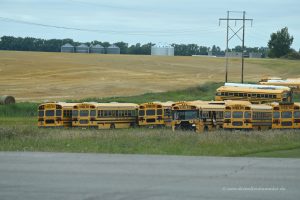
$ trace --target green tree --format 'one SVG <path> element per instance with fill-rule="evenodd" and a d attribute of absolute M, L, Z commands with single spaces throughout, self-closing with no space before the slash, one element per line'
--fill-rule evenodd
<path fill-rule="evenodd" d="M 278 58 L 283 56 L 289 53 L 290 51 L 290 47 L 292 43 L 294 38 L 288 33 L 288 29 L 289 28 L 285 27 L 275 33 L 272 33 L 270 37 L 271 37 L 268 43 L 268 46 L 270 50 L 269 53 L 269 57 L 276 57 Z"/>

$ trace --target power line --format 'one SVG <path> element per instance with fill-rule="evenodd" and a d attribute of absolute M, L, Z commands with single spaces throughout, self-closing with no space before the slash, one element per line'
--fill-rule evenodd
<path fill-rule="evenodd" d="M 219 30 L 215 28 L 206 28 L 195 30 L 185 30 L 183 29 L 179 30 L 175 30 L 155 31 L 120 31 L 112 30 L 96 29 L 92 29 L 80 28 L 64 26 L 52 25 L 40 23 L 31 22 L 22 20 L 12 19 L 13 18 L 0 17 L 1 22 L 2 21 L 21 24 L 37 26 L 49 28 L 63 29 L 67 30 L 71 30 L 89 32 L 99 33 L 116 34 L 122 34 L 133 35 L 137 36 L 139 35 L 158 36 L 162 36 L 183 35 L 193 35 L 200 32 L 219 32 Z"/>
<path fill-rule="evenodd" d="M 245 45 L 244 47 L 245 35 L 245 22 L 247 21 L 251 21 L 251 27 L 252 25 L 253 19 L 247 19 L 245 18 L 246 12 L 244 11 L 227 11 L 227 18 L 220 18 L 219 21 L 219 26 L 222 20 L 223 21 L 227 21 L 226 43 L 226 51 L 225 55 L 226 59 L 226 63 L 225 82 L 227 82 L 228 78 L 228 44 L 231 39 L 236 36 L 236 37 L 240 39 L 242 43 L 242 62 L 241 79 L 241 83 L 245 82 L 244 81 L 244 51 Z M 238 21 L 242 21 L 243 23 L 243 25 L 237 30 L 235 30 L 230 26 L 229 21 L 235 21 L 235 23 Z M 230 13 L 241 13 L 243 14 L 243 18 L 230 18 Z M 229 31 L 230 29 L 233 33 L 234 34 L 229 37 Z M 242 38 L 237 34 L 242 30 Z"/>

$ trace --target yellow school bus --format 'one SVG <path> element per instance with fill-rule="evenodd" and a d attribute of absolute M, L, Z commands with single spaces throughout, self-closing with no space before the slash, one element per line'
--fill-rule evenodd
<path fill-rule="evenodd" d="M 254 88 L 242 87 L 226 86 L 222 86 L 217 89 L 215 99 L 216 101 L 233 100 L 238 100 L 249 101 L 252 103 L 261 104 L 259 103 L 284 102 L 291 102 L 292 100 L 292 94 L 290 89 L 289 88 L 281 89 L 266 89 Z"/>
<path fill-rule="evenodd" d="M 271 78 L 273 77 L 266 77 L 268 78 L 264 78 L 259 81 L 259 84 L 264 85 L 269 85 L 282 86 L 286 86 L 291 88 L 294 93 L 300 93 L 300 78 L 296 78 L 284 79 L 286 80 L 277 77 Z"/>
<path fill-rule="evenodd" d="M 272 127 L 272 107 L 267 105 L 261 104 L 251 104 L 250 102 L 246 101 L 230 101 L 230 100 L 225 102 L 224 119 L 224 126 L 223 124 L 224 129 L 228 129 L 259 130 L 264 130 L 271 129 Z"/>
<path fill-rule="evenodd" d="M 199 109 L 199 114 L 200 122 L 202 122 L 199 129 L 200 133 L 202 131 L 210 131 L 223 128 L 224 115 L 223 117 L 225 106 L 223 101 L 222 103 L 216 102 L 205 102 L 203 103 L 197 104 L 197 106 Z"/>
<path fill-rule="evenodd" d="M 172 130 L 174 131 L 179 129 L 184 130 L 200 131 L 200 129 L 199 108 L 195 102 L 177 102 L 172 105 Z"/>
<path fill-rule="evenodd" d="M 86 103 L 78 104 L 74 106 L 73 115 L 73 120 L 74 118 L 73 125 L 75 127 L 88 127 L 102 129 L 126 128 L 133 127 L 137 125 L 137 111 L 138 105 L 131 103 L 116 103 Z M 76 111 L 77 108 L 77 113 Z"/>
<path fill-rule="evenodd" d="M 82 102 L 84 103 L 79 103 L 74 105 L 72 111 L 72 125 L 73 127 L 98 128 L 98 126 L 96 120 L 96 108 L 98 104 L 99 103 L 93 102 Z"/>
<path fill-rule="evenodd" d="M 273 107 L 273 111 L 272 128 L 277 129 L 285 129 L 300 128 L 300 109 L 299 111 L 300 106 L 299 103 L 272 103 L 271 106 Z"/>
<path fill-rule="evenodd" d="M 295 102 L 294 105 L 294 127 L 292 128 L 299 129 L 300 129 L 300 103 Z"/>
<path fill-rule="evenodd" d="M 222 128 L 223 126 L 223 115 L 225 106 L 223 102 L 198 101 L 193 101 L 191 102 L 181 102 L 173 104 L 172 109 L 173 115 L 172 128 L 173 130 L 180 129 L 193 130 L 197 132 L 209 131 Z"/>
<path fill-rule="evenodd" d="M 171 114 L 172 106 L 173 102 L 153 102 L 149 103 L 144 103 L 139 105 L 138 112 L 138 122 L 139 126 L 166 126 L 171 127 L 172 116 Z"/>
<path fill-rule="evenodd" d="M 38 110 L 38 127 L 70 127 L 72 124 L 72 108 L 75 103 L 54 102 L 52 103 L 46 103 L 39 105 Z"/>

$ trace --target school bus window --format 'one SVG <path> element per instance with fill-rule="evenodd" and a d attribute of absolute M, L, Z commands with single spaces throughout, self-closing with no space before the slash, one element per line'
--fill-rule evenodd
<path fill-rule="evenodd" d="M 282 118 L 292 118 L 292 112 L 290 111 L 284 111 L 286 112 L 282 112 Z"/>
<path fill-rule="evenodd" d="M 228 92 L 225 92 L 224 95 L 227 96 L 229 95 Z"/>
<path fill-rule="evenodd" d="M 97 116 L 96 115 L 96 110 L 91 110 L 90 112 L 90 116 L 93 117 Z"/>
<path fill-rule="evenodd" d="M 233 118 L 242 118 L 243 116 L 243 112 L 238 111 L 234 111 L 236 112 L 233 112 Z"/>
<path fill-rule="evenodd" d="M 251 118 L 251 112 L 245 112 L 244 114 L 244 118 L 248 119 Z"/>
<path fill-rule="evenodd" d="M 78 115 L 78 110 L 73 110 L 72 112 L 72 116 L 75 117 L 79 116 Z"/>
<path fill-rule="evenodd" d="M 174 112 L 174 119 L 177 120 L 189 120 L 193 119 L 198 118 L 198 111 L 194 110 L 186 111 L 177 110 L 179 111 Z"/>
<path fill-rule="evenodd" d="M 234 96 L 238 96 L 238 93 L 234 93 Z"/>
<path fill-rule="evenodd" d="M 62 115 L 62 111 L 60 110 L 56 110 L 56 116 L 61 116 Z"/>
<path fill-rule="evenodd" d="M 43 117 L 44 115 L 44 111 L 39 111 L 39 117 Z"/>
<path fill-rule="evenodd" d="M 155 115 L 155 110 L 146 110 L 146 114 L 147 116 L 151 115 Z"/>
<path fill-rule="evenodd" d="M 217 116 L 218 119 L 223 119 L 223 112 L 217 112 L 216 116 Z"/>
<path fill-rule="evenodd" d="M 224 117 L 227 118 L 231 118 L 231 112 L 227 111 L 224 113 Z"/>
<path fill-rule="evenodd" d="M 280 118 L 280 112 L 273 112 L 273 118 L 278 119 Z"/>
<path fill-rule="evenodd" d="M 229 93 L 229 96 L 233 96 L 233 93 Z"/>
<path fill-rule="evenodd" d="M 226 94 L 223 92 L 221 92 L 221 96 L 224 96 Z"/>
<path fill-rule="evenodd" d="M 145 111 L 143 110 L 139 110 L 139 116 L 144 116 L 145 115 Z"/>
<path fill-rule="evenodd" d="M 261 94 L 257 94 L 257 97 L 260 98 L 261 98 Z"/>
<path fill-rule="evenodd" d="M 294 111 L 294 118 L 300 118 L 300 111 Z"/>
<path fill-rule="evenodd" d="M 290 121 L 285 121 L 280 123 L 282 124 L 280 125 L 285 126 L 292 126 L 292 122 Z"/>
<path fill-rule="evenodd" d="M 115 110 L 111 110 L 111 116 L 115 117 L 116 115 L 114 114 L 116 114 Z"/>
<path fill-rule="evenodd" d="M 162 115 L 162 109 L 158 109 L 157 111 L 157 115 Z"/>
<path fill-rule="evenodd" d="M 201 116 L 203 119 L 208 118 L 209 118 L 209 113 L 204 111 L 203 111 L 201 115 Z"/>
<path fill-rule="evenodd" d="M 80 110 L 80 116 L 88 116 L 89 115 L 89 111 L 87 110 Z"/>
<path fill-rule="evenodd" d="M 46 116 L 54 116 L 54 110 L 46 110 Z"/>
<path fill-rule="evenodd" d="M 70 117 L 71 115 L 71 111 L 69 110 L 64 110 L 63 113 L 63 117 Z"/>
<path fill-rule="evenodd" d="M 240 97 L 243 97 L 245 95 L 242 93 L 238 93 L 239 98 Z"/>

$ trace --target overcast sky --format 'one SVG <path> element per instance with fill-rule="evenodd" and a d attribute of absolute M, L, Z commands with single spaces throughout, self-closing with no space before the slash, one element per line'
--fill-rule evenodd
<path fill-rule="evenodd" d="M 300 45 L 300 0 L 283 0 L 279 1 L 275 0 L 204 0 L 93 0 L 0 0 L 0 36 L 7 35 L 24 37 L 28 36 L 48 39 L 55 38 L 61 39 L 66 38 L 71 38 L 76 41 L 85 42 L 95 40 L 113 42 L 123 41 L 130 44 L 151 42 L 164 44 L 177 43 L 194 43 L 205 46 L 211 46 L 215 44 L 225 49 L 226 25 L 224 20 L 219 27 L 219 18 L 226 17 L 226 10 L 242 11 L 246 11 L 246 18 L 254 18 L 252 28 L 250 22 L 246 22 L 246 36 L 245 45 L 253 47 L 267 46 L 270 34 L 286 26 L 289 28 L 289 33 L 294 36 L 294 41 L 292 47 L 299 51 Z M 95 30 L 91 31 L 70 30 L 25 24 L 14 22 L 8 19 L 17 20 L 32 23 L 89 30 Z M 229 48 L 242 44 L 236 37 L 229 42 Z M 234 21 L 230 25 L 235 29 L 239 29 L 242 22 L 237 22 L 236 27 Z M 242 18 L 242 13 L 232 13 L 232 17 Z"/>

